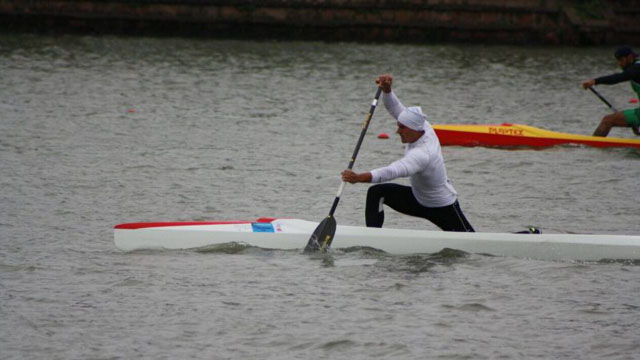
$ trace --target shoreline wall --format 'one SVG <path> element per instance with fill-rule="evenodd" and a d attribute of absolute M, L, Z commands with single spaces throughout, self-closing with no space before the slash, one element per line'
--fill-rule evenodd
<path fill-rule="evenodd" d="M 0 31 L 21 32 L 117 34 L 132 35 L 191 36 L 225 38 L 263 38 L 338 41 L 440 42 L 450 41 L 477 43 L 594 45 L 607 44 L 637 44 L 640 38 L 640 0 L 613 1 L 593 0 L 309 0 L 0 0 Z"/>

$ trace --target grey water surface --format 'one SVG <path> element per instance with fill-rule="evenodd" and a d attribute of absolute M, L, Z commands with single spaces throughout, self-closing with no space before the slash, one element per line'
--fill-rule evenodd
<path fill-rule="evenodd" d="M 202 40 L 163 38 L 18 35 L 0 35 L 0 342 L 0 359 L 634 359 L 640 358 L 640 266 L 630 261 L 556 262 L 461 253 L 454 250 L 410 256 L 391 256 L 371 250 L 337 251 L 327 257 L 308 257 L 299 252 L 233 247 L 218 250 L 118 252 L 113 243 L 113 226 L 123 222 L 197 220 L 251 220 L 260 217 L 293 217 L 318 221 L 327 214 L 340 183 L 339 172 L 347 166 L 375 90 L 374 78 L 380 73 L 393 73 L 396 92 L 405 105 L 420 105 L 433 123 L 522 123 L 559 131 L 589 135 L 609 108 L 579 86 L 583 80 L 617 71 L 609 47 L 532 47 L 430 44 L 420 45 Z M 478 231 L 517 231 L 533 224 L 546 232 L 640 235 L 639 150 L 574 147 L 528 150 L 446 147 L 442 152 L 465 214 Z M 394 120 L 380 107 L 374 116 L 354 169 L 365 170 L 385 165 L 403 154 L 397 137 L 379 141 L 375 134 L 395 132 Z M 363 225 L 366 184 L 347 185 L 335 216 L 340 225 Z M 387 211 L 385 227 L 436 229 L 428 222 Z M 629 108 L 630 88 L 627 84 L 598 88 L 616 106 Z M 629 129 L 615 129 L 611 136 L 633 137 Z"/>

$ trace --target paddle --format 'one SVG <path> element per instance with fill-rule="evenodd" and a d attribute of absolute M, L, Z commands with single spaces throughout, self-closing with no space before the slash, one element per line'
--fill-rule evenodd
<path fill-rule="evenodd" d="M 595 95 L 603 102 L 612 110 L 615 112 L 618 112 L 618 110 L 609 103 L 597 90 L 595 90 L 593 86 L 588 88 L 590 89 L 589 90 Z"/>
<path fill-rule="evenodd" d="M 338 204 L 346 182 L 343 181 L 340 186 L 329 213 L 327 217 L 321 221 L 311 236 L 304 250 L 305 253 L 320 251 L 324 252 L 330 247 L 335 233 L 337 224 L 335 219 L 333 216 Z M 348 169 L 352 169 L 356 158 L 374 112 L 382 89 L 379 86 L 378 88 L 365 121 L 364 121 L 361 133 L 351 159 L 348 166 Z"/>

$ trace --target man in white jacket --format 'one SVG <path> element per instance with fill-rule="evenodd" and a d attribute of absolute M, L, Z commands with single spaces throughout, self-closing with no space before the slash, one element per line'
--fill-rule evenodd
<path fill-rule="evenodd" d="M 366 207 L 366 226 L 371 227 L 382 227 L 384 220 L 383 203 L 395 210 L 408 215 L 425 218 L 445 231 L 473 232 L 474 230 L 464 215 L 457 200 L 457 193 L 448 179 L 439 141 L 436 134 L 419 107 L 404 107 L 391 89 L 392 75 L 382 75 L 375 81 L 383 90 L 382 98 L 386 109 L 397 121 L 397 132 L 400 136 L 402 143 L 406 144 L 405 153 L 403 157 L 387 166 L 363 173 L 356 173 L 348 169 L 342 172 L 342 180 L 351 183 L 382 183 L 370 187 L 367 194 Z M 410 177 L 411 187 L 386 182 L 400 177 Z"/>

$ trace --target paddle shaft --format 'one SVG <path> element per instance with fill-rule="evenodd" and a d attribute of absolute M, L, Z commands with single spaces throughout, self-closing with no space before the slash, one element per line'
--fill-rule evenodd
<path fill-rule="evenodd" d="M 382 89 L 379 86 L 366 118 L 363 124 L 362 130 L 348 166 L 348 169 L 352 169 L 356 159 L 358 153 L 368 128 L 369 124 L 377 105 L 380 94 Z M 332 217 L 337 207 L 345 185 L 345 182 L 343 181 L 340 186 L 337 193 L 328 216 Z"/>
<path fill-rule="evenodd" d="M 603 102 L 612 110 L 615 112 L 618 112 L 618 110 L 614 107 L 596 90 L 592 87 L 589 87 L 589 90 L 595 95 Z"/>
<path fill-rule="evenodd" d="M 312 234 L 304 250 L 304 253 L 311 253 L 319 251 L 324 252 L 330 247 L 337 227 L 337 224 L 333 216 L 338 204 L 346 182 L 343 181 L 340 186 L 337 194 L 334 200 L 330 211 L 327 217 L 321 221 Z M 348 166 L 349 169 L 352 169 L 367 130 L 371 119 L 377 105 L 380 94 L 382 89 L 379 87 L 376 93 L 368 114 L 363 124 L 362 130 L 356 146 Z"/>

